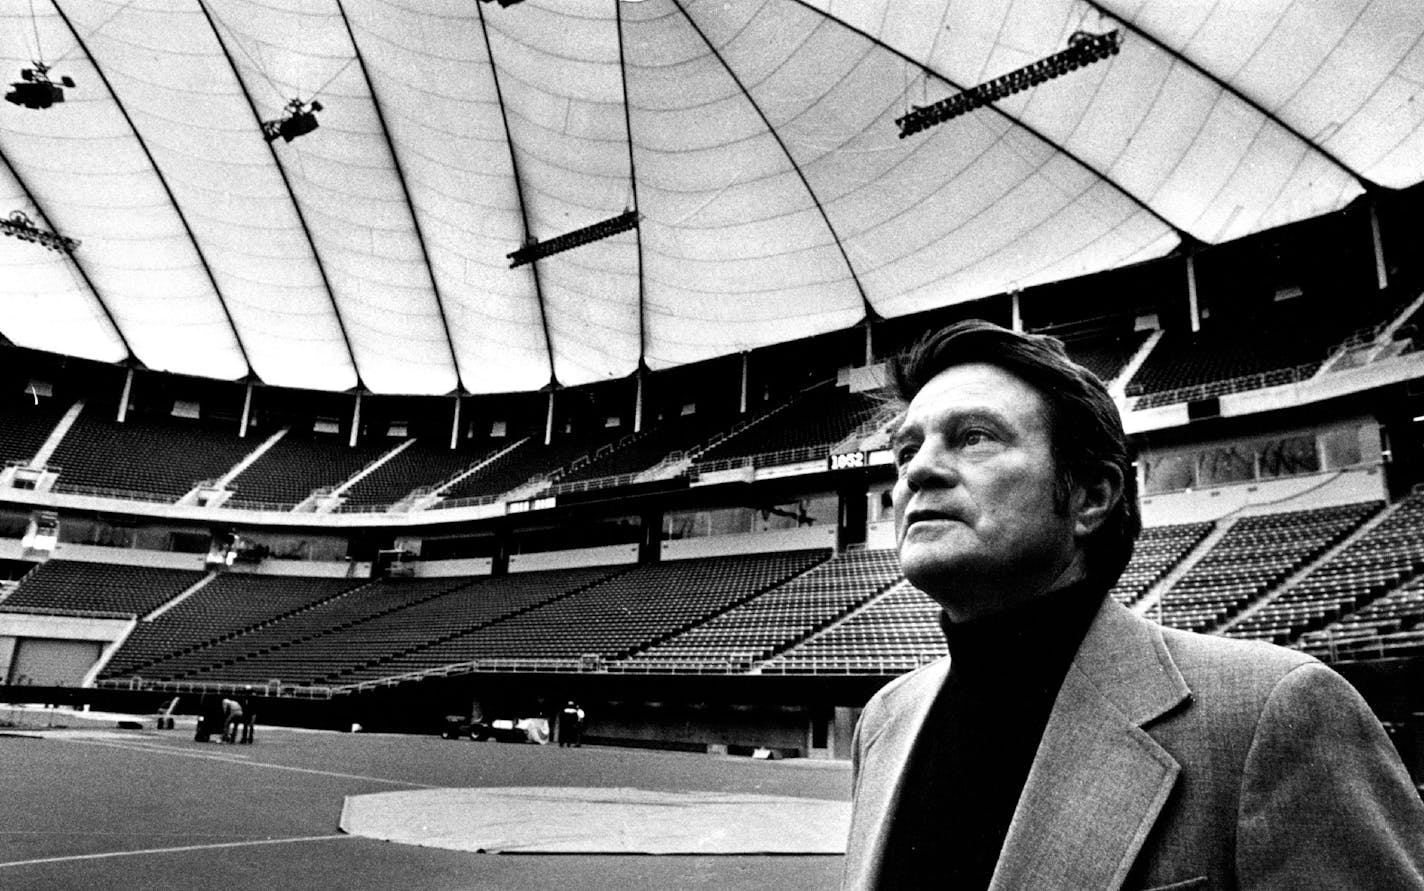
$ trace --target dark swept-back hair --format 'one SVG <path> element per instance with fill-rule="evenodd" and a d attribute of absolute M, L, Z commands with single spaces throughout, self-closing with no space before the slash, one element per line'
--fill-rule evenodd
<path fill-rule="evenodd" d="M 1039 393 L 1046 407 L 1055 478 L 1055 505 L 1065 511 L 1074 486 L 1094 479 L 1103 465 L 1117 466 L 1123 478 L 1123 492 L 1104 523 L 1083 542 L 1088 576 L 1106 587 L 1115 583 L 1131 557 L 1141 526 L 1136 477 L 1119 412 L 1101 379 L 1069 358 L 1060 340 L 1049 336 L 1016 332 L 982 320 L 972 319 L 955 323 L 923 337 L 910 351 L 891 363 L 892 398 L 901 414 L 916 394 L 933 378 L 950 367 L 972 363 L 991 364 L 1020 378 Z"/>

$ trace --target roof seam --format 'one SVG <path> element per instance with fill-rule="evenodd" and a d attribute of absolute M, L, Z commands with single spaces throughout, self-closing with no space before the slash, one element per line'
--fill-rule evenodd
<path fill-rule="evenodd" d="M 165 176 L 124 104 L 110 82 L 98 60 L 89 50 L 86 43 L 60 5 L 59 0 L 53 0 L 53 6 L 73 36 L 78 46 L 91 63 L 118 110 L 123 117 L 163 189 L 171 207 L 178 218 L 194 250 L 226 319 L 249 375 L 255 373 L 243 339 L 199 241 Z"/>
<path fill-rule="evenodd" d="M 456 390 L 460 387 L 464 379 L 440 288 L 438 284 L 417 209 L 412 199 L 401 161 L 384 115 L 380 100 L 341 0 L 337 0 L 337 6 L 370 95 L 373 108 L 391 157 L 394 170 L 404 196 L 429 280 L 456 377 Z"/>
<path fill-rule="evenodd" d="M 340 308 L 312 232 L 283 164 L 272 143 L 266 144 L 312 253 L 312 257 L 331 304 L 333 315 L 342 337 L 356 382 L 356 389 L 364 388 L 360 368 Z M 199 0 L 199 6 L 232 72 L 235 80 L 260 128 L 262 121 L 251 93 L 221 35 L 206 2 Z"/>
<path fill-rule="evenodd" d="M 723 57 L 721 53 L 706 35 L 683 6 L 681 0 L 672 0 L 683 15 L 745 97 L 783 153 L 800 180 L 826 226 L 844 262 L 859 295 L 867 318 L 873 317 L 875 313 L 856 270 L 847 253 L 843 242 L 814 189 L 810 185 L 803 170 L 744 83 Z"/>
<path fill-rule="evenodd" d="M 519 171 L 517 154 L 509 125 L 507 108 L 503 97 L 483 9 L 483 3 L 475 3 L 493 83 L 498 102 L 511 162 L 511 169 L 524 230 L 524 243 L 528 243 L 531 234 L 527 207 Z M 528 264 L 533 281 L 545 339 L 551 387 L 558 387 L 553 343 L 536 260 Z"/>

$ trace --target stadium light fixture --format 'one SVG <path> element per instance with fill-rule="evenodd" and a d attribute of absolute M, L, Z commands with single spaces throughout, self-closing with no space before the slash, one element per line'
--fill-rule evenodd
<path fill-rule="evenodd" d="M 973 110 L 1118 53 L 1121 45 L 1120 31 L 1115 29 L 1104 34 L 1076 31 L 1069 38 L 1067 49 L 927 106 L 913 106 L 909 113 L 894 120 L 900 128 L 899 138 L 903 138 Z"/>
<path fill-rule="evenodd" d="M 65 102 L 64 87 L 75 87 L 75 82 L 69 76 L 61 76 L 57 84 L 49 75 L 50 66 L 42 62 L 35 61 L 32 68 L 22 68 L 20 72 L 21 80 L 10 84 L 11 90 L 5 94 L 5 100 L 13 104 L 37 110 L 48 108 L 58 102 Z"/>
<path fill-rule="evenodd" d="M 269 144 L 280 137 L 286 142 L 290 142 L 297 137 L 313 132 L 319 125 L 314 113 L 323 110 L 322 104 L 316 100 L 306 103 L 296 97 L 288 102 L 284 109 L 285 115 L 280 118 L 262 122 L 262 131 L 265 139 Z"/>
<path fill-rule="evenodd" d="M 80 245 L 80 241 L 38 228 L 23 211 L 16 210 L 6 219 L 0 221 L 0 230 L 6 237 L 15 237 L 22 241 L 36 243 L 50 250 L 67 253 L 71 252 Z"/>
<path fill-rule="evenodd" d="M 554 238 L 543 243 L 531 237 L 528 244 L 506 255 L 511 259 L 510 269 L 595 241 L 638 227 L 640 216 L 635 210 L 629 210 L 617 216 Z"/>

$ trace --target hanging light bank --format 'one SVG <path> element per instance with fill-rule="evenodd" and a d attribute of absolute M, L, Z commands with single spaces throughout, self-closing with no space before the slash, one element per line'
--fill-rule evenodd
<path fill-rule="evenodd" d="M 309 104 L 295 97 L 286 104 L 282 117 L 262 122 L 261 126 L 264 138 L 269 144 L 280 137 L 287 143 L 298 137 L 314 131 L 319 125 L 314 113 L 323 110 L 322 104 L 314 98 Z"/>
<path fill-rule="evenodd" d="M 0 221 L 0 230 L 6 237 L 15 237 L 22 241 L 36 243 L 50 250 L 69 253 L 79 246 L 80 241 L 38 228 L 23 211 L 16 210 L 6 219 Z"/>
<path fill-rule="evenodd" d="M 900 128 L 899 137 L 903 138 L 973 110 L 1118 53 L 1121 45 L 1120 31 L 1116 29 L 1103 34 L 1076 31 L 1069 38 L 1067 49 L 952 96 L 927 106 L 916 106 L 907 114 L 894 121 Z"/>
<path fill-rule="evenodd" d="M 50 67 L 44 63 L 35 61 L 32 68 L 22 68 L 20 72 L 21 80 L 10 84 L 10 91 L 5 94 L 4 99 L 13 104 L 36 110 L 48 108 L 57 103 L 65 101 L 64 87 L 74 88 L 75 83 L 69 76 L 61 76 L 56 83 L 49 75 Z"/>
<path fill-rule="evenodd" d="M 544 242 L 531 238 L 528 244 L 507 255 L 511 262 L 510 269 L 589 243 L 607 238 L 638 226 L 640 216 L 637 211 L 629 210 L 617 216 L 559 236 Z"/>

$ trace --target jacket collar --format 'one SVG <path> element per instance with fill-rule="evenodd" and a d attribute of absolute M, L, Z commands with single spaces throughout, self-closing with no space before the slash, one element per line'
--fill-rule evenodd
<path fill-rule="evenodd" d="M 1036 889 L 1119 889 L 1176 782 L 1181 766 L 1142 728 L 1190 700 L 1191 693 L 1168 652 L 1159 627 L 1136 616 L 1109 598 L 1102 605 L 1062 685 L 1014 816 L 990 887 L 992 891 L 1032 887 Z"/>
<path fill-rule="evenodd" d="M 1142 728 L 1190 699 L 1190 691 L 1168 652 L 1159 627 L 1130 613 L 1110 598 L 1105 598 L 1063 682 L 1014 816 L 990 889 L 1118 889 L 1175 783 L 1180 767 Z M 944 658 L 908 676 L 887 690 L 882 704 L 888 717 L 862 748 L 878 750 L 859 767 L 856 791 L 856 815 L 848 845 L 846 887 L 873 888 L 886 847 L 889 819 L 898 804 L 911 751 L 924 726 L 931 704 L 950 671 Z"/>

